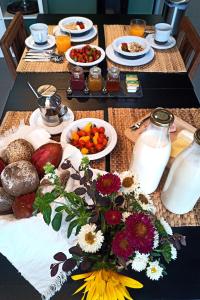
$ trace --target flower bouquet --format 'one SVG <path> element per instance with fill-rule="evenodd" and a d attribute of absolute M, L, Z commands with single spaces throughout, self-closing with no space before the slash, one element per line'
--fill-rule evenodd
<path fill-rule="evenodd" d="M 75 245 L 70 249 L 71 259 L 61 252 L 54 255 L 55 262 L 50 266 L 51 276 L 55 276 L 60 268 L 66 273 L 74 270 L 78 267 L 86 273 L 72 276 L 74 280 L 84 279 L 84 283 L 75 293 L 83 291 L 84 295 L 82 299 L 132 299 L 126 287 L 133 288 L 142 288 L 143 286 L 140 282 L 119 273 L 129 267 L 138 272 L 144 271 L 149 279 L 158 280 L 166 274 L 165 264 L 177 258 L 177 250 L 185 243 L 185 237 L 178 234 L 173 234 L 170 226 L 163 218 L 158 219 L 155 214 L 156 209 L 150 196 L 143 193 L 134 175 L 128 170 L 120 174 L 115 173 L 95 174 L 89 166 L 89 160 L 84 157 L 78 170 L 76 170 L 68 159 L 62 163 L 61 168 L 64 173 L 58 174 L 57 170 L 50 164 L 45 165 L 45 186 L 49 185 L 50 189 L 42 189 L 42 183 L 38 191 L 34 205 L 35 210 L 41 212 L 46 223 L 51 225 L 57 231 L 62 227 L 66 228 L 68 238 L 73 234 L 75 239 Z M 72 186 L 73 181 L 73 191 L 68 191 Z M 54 202 L 54 210 L 51 209 Z"/>

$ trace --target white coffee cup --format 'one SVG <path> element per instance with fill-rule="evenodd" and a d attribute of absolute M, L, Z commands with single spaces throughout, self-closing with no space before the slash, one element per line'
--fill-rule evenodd
<path fill-rule="evenodd" d="M 30 29 L 31 34 L 35 43 L 35 44 L 42 45 L 47 43 L 48 37 L 48 26 L 46 24 L 42 23 L 36 23 L 34 24 L 33 24 L 29 27 Z"/>
<path fill-rule="evenodd" d="M 155 34 L 154 39 L 156 43 L 161 44 L 165 44 L 169 39 L 171 34 L 172 28 L 170 24 L 166 23 L 159 23 L 155 25 Z"/>

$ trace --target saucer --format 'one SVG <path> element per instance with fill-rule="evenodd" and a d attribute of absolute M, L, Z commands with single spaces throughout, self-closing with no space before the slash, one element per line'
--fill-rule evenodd
<path fill-rule="evenodd" d="M 169 49 L 175 46 L 176 45 L 176 41 L 174 37 L 172 36 L 170 36 L 169 41 L 162 45 L 157 44 L 154 39 L 155 34 L 154 36 L 154 34 L 149 34 L 146 38 L 146 39 L 149 43 L 151 46 L 152 47 L 159 50 L 164 50 Z"/>
<path fill-rule="evenodd" d="M 143 57 L 131 59 L 123 56 L 118 53 L 113 49 L 112 44 L 110 44 L 106 49 L 106 54 L 109 59 L 114 62 L 120 65 L 129 66 L 140 66 L 149 63 L 154 57 L 154 51 L 150 46 L 150 48 L 149 52 L 144 55 Z"/>
<path fill-rule="evenodd" d="M 64 119 L 59 125 L 52 127 L 48 126 L 44 124 L 41 116 L 40 109 L 38 108 L 31 114 L 29 122 L 30 124 L 30 126 L 34 127 L 38 126 L 46 129 L 51 135 L 55 135 L 61 133 L 65 127 L 74 121 L 74 115 L 71 109 L 68 108 L 68 111 L 63 118 Z"/>
<path fill-rule="evenodd" d="M 55 37 L 52 35 L 48 35 L 48 39 L 46 44 L 42 45 L 39 45 L 35 44 L 34 40 L 33 39 L 32 35 L 30 35 L 30 36 L 26 38 L 25 43 L 27 47 L 35 50 L 45 50 L 51 48 L 55 45 Z"/>
<path fill-rule="evenodd" d="M 71 42 L 75 43 L 79 43 L 87 41 L 93 39 L 97 34 L 97 29 L 94 25 L 90 30 L 84 33 L 80 34 L 75 34 L 77 35 L 71 34 Z M 53 30 L 53 31 L 54 36 L 56 31 L 57 34 L 62 33 L 60 34 L 64 34 L 66 33 L 62 31 L 59 26 L 55 26 Z"/>

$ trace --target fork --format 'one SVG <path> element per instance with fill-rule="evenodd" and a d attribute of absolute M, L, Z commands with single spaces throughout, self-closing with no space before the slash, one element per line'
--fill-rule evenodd
<path fill-rule="evenodd" d="M 135 123 L 129 127 L 131 130 L 135 130 L 139 129 L 144 122 L 151 117 L 150 116 L 149 114 L 148 116 L 147 116 L 143 119 L 142 120 Z"/>

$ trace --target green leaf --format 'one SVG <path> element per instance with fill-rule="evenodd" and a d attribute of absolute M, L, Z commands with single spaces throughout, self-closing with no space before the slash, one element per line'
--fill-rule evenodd
<path fill-rule="evenodd" d="M 161 248 L 162 254 L 166 262 L 169 263 L 171 260 L 171 249 L 170 244 L 171 243 L 167 242 L 161 246 Z"/>
<path fill-rule="evenodd" d="M 159 220 L 156 220 L 155 223 L 156 228 L 160 236 L 164 237 L 168 237 L 168 235 L 163 226 Z"/>
<path fill-rule="evenodd" d="M 65 219 L 66 222 L 70 222 L 76 215 L 74 214 L 70 214 L 72 215 L 68 215 Z"/>
<path fill-rule="evenodd" d="M 49 225 L 51 221 L 51 217 L 52 209 L 50 205 L 47 205 L 43 211 L 43 218 L 45 222 L 45 223 Z"/>
<path fill-rule="evenodd" d="M 50 163 L 48 163 L 44 166 L 43 170 L 44 168 L 45 174 L 52 173 L 54 172 L 55 168 L 55 166 Z"/>
<path fill-rule="evenodd" d="M 63 206 L 58 206 L 55 210 L 56 212 L 60 212 L 64 210 L 65 210 L 65 205 L 61 205 Z"/>
<path fill-rule="evenodd" d="M 76 219 L 72 221 L 69 225 L 67 235 L 68 239 L 71 235 L 72 231 L 78 224 L 78 219 Z"/>
<path fill-rule="evenodd" d="M 62 218 L 62 214 L 63 213 L 59 212 L 57 213 L 56 213 L 52 221 L 52 226 L 55 231 L 59 231 L 59 230 L 61 226 Z"/>
<path fill-rule="evenodd" d="M 76 228 L 76 234 L 77 236 L 80 231 L 81 227 L 81 225 L 78 225 Z"/>

